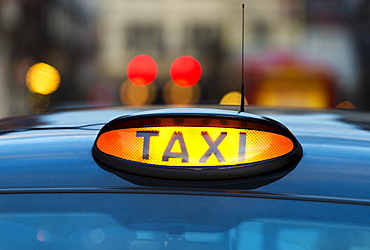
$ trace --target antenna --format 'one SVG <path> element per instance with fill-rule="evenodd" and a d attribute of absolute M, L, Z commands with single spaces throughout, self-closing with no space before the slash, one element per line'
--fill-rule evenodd
<path fill-rule="evenodd" d="M 244 11 L 244 2 L 242 5 L 242 46 L 241 44 L 242 52 L 242 65 L 241 82 L 241 98 L 240 111 L 238 112 L 244 112 Z"/>

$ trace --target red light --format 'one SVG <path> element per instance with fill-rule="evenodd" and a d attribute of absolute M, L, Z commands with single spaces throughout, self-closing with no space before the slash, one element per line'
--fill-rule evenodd
<path fill-rule="evenodd" d="M 147 85 L 153 82 L 155 79 L 157 75 L 157 66 L 155 60 L 151 57 L 147 55 L 139 55 L 130 60 L 127 69 L 127 75 L 130 81 L 134 84 L 141 86 Z"/>
<path fill-rule="evenodd" d="M 172 64 L 170 70 L 170 75 L 173 81 L 178 85 L 182 87 L 189 87 L 195 85 L 199 80 L 202 74 L 202 69 L 200 64 L 195 58 L 188 56 L 184 56 L 177 58 Z"/>

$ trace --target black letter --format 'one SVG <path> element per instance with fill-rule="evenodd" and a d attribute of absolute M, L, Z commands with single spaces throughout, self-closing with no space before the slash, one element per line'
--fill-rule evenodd
<path fill-rule="evenodd" d="M 143 152 L 142 159 L 149 159 L 149 155 L 150 137 L 153 136 L 158 136 L 159 134 L 159 132 L 157 131 L 137 131 L 136 133 L 136 137 L 144 137 Z"/>
<path fill-rule="evenodd" d="M 246 133 L 242 133 L 241 131 L 239 139 L 239 148 L 238 157 L 238 161 L 243 162 L 245 161 L 245 157 L 246 143 Z"/>
<path fill-rule="evenodd" d="M 214 141 L 213 141 L 207 132 L 202 132 L 202 135 L 208 144 L 210 148 L 206 151 L 199 161 L 201 163 L 205 163 L 211 155 L 212 154 L 214 154 L 220 163 L 221 162 L 225 162 L 225 160 L 223 156 L 217 147 L 223 140 L 227 135 L 227 133 L 225 132 L 221 132 L 220 136 Z"/>
<path fill-rule="evenodd" d="M 189 158 L 187 150 L 182 133 L 180 132 L 174 132 L 174 133 L 171 138 L 168 145 L 167 146 L 162 158 L 162 161 L 168 161 L 170 157 L 171 158 L 181 158 L 182 160 L 182 162 L 188 162 L 188 158 Z M 178 141 L 180 145 L 181 151 L 182 152 L 171 152 L 171 150 L 173 147 L 176 141 Z"/>

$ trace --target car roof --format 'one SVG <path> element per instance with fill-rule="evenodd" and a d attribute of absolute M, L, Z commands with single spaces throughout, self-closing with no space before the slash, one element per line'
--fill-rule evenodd
<path fill-rule="evenodd" d="M 136 113 L 148 109 L 142 108 L 133 108 L 118 107 L 109 109 L 93 110 L 67 110 L 45 114 L 8 118 L 0 121 L 0 190 L 59 188 L 70 189 L 124 188 L 129 189 L 145 188 L 154 190 L 154 187 L 141 187 L 131 183 L 101 168 L 94 160 L 91 154 L 91 150 L 95 139 L 100 129 L 104 124 L 117 117 Z M 310 197 L 320 196 L 363 199 L 370 199 L 370 121 L 368 113 L 358 111 L 330 110 L 271 109 L 248 107 L 246 111 L 274 119 L 285 125 L 296 137 L 303 147 L 303 156 L 300 162 L 294 170 L 280 180 L 253 190 L 253 192 L 259 192 L 275 194 L 287 194 Z M 221 108 L 236 110 L 236 107 L 229 106 Z"/>

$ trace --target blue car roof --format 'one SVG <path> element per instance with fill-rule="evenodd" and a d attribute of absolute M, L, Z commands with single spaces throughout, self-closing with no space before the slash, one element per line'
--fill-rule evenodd
<path fill-rule="evenodd" d="M 132 109 L 119 107 L 101 110 L 76 110 L 4 119 L 0 121 L 0 190 L 12 189 L 43 188 L 68 188 L 72 189 L 85 188 L 143 188 L 129 182 L 101 168 L 93 159 L 91 151 L 96 136 L 103 125 L 117 117 L 136 113 L 145 109 Z M 255 192 L 312 196 L 324 196 L 363 199 L 370 199 L 370 119 L 367 113 L 357 111 L 331 110 L 312 110 L 249 108 L 245 111 L 258 114 L 278 121 L 285 125 L 296 137 L 303 147 L 303 157 L 295 169 L 283 178 L 272 183 L 253 190 Z M 144 187 L 149 190 L 155 187 Z M 225 107 L 229 109 L 235 109 L 235 107 Z"/>

